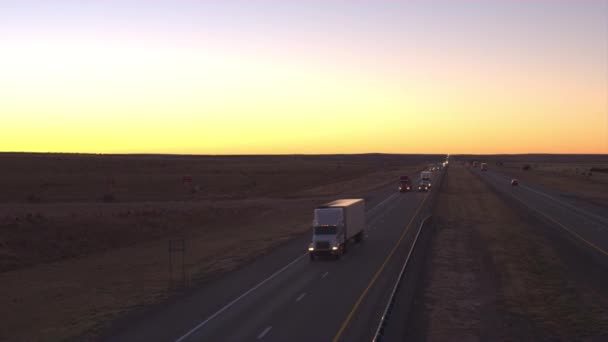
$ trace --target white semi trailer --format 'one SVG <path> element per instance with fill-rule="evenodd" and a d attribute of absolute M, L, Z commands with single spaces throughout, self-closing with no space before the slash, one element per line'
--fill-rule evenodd
<path fill-rule="evenodd" d="M 338 258 L 346 252 L 348 243 L 351 241 L 359 242 L 363 239 L 365 227 L 365 201 L 362 199 L 340 199 L 318 207 L 314 211 L 312 242 L 310 244 L 308 249 L 311 260 L 315 260 L 316 257 L 322 255 L 329 255 Z"/>

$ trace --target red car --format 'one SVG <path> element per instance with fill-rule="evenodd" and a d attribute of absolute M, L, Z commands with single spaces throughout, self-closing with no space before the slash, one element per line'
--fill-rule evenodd
<path fill-rule="evenodd" d="M 518 186 L 519 183 L 517 179 L 512 179 L 511 181 L 511 185 L 514 186 Z"/>

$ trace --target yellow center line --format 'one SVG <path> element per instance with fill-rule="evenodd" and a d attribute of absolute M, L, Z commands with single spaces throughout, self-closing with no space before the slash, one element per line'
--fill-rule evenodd
<path fill-rule="evenodd" d="M 513 198 L 514 198 L 529 208 L 535 211 L 546 218 L 559 226 L 582 241 L 587 244 L 594 249 L 604 255 L 608 256 L 608 252 L 607 252 L 600 247 L 591 242 L 584 238 L 555 219 L 547 214 L 529 205 L 515 195 L 511 194 Z"/>
<path fill-rule="evenodd" d="M 536 208 L 535 208 L 528 204 L 523 200 L 516 196 L 511 191 L 510 195 L 525 206 L 539 214 L 557 225 L 568 232 L 600 253 L 604 255 L 608 256 L 608 252 L 604 250 L 590 241 L 584 238 L 579 234 L 570 229 L 556 219 L 549 215 Z M 525 187 L 532 191 L 539 194 L 554 200 L 558 203 L 562 203 L 545 194 L 534 190 L 528 187 Z M 492 178 L 497 179 L 497 175 L 490 175 Z M 580 211 L 575 207 L 568 205 L 577 211 Z"/>
<path fill-rule="evenodd" d="M 341 336 L 363 300 L 368 292 L 382 272 L 397 249 L 404 238 L 414 220 L 428 197 L 427 193 L 402 233 L 400 237 L 379 268 L 372 278 L 368 285 L 357 300 L 337 333 L 334 337 L 332 341 L 334 342 L 338 342 Z"/>
<path fill-rule="evenodd" d="M 579 234 L 570 229 L 556 219 L 538 209 L 534 208 L 523 200 L 513 194 L 513 192 L 508 193 L 515 199 L 521 203 L 528 208 L 536 212 L 557 225 L 568 232 L 600 253 L 604 255 L 608 256 L 608 252 L 604 250 L 600 247 L 588 240 L 584 238 Z M 545 194 L 535 191 L 530 188 L 525 187 L 544 196 L 551 198 L 551 197 Z M 495 179 L 497 179 L 495 175 L 489 175 Z M 576 210 L 578 208 L 572 207 Z"/>

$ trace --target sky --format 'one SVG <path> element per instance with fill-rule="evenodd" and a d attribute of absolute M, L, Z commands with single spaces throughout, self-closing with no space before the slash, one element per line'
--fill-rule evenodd
<path fill-rule="evenodd" d="M 0 151 L 118 153 L 229 154 L 428 153 L 608 153 L 608 0 L 466 0 L 282 0 L 278 1 L 242 0 L 157 1 L 113 0 L 66 1 L 0 0 Z"/>

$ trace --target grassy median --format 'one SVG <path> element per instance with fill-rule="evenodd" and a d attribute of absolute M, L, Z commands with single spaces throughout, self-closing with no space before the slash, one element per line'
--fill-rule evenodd
<path fill-rule="evenodd" d="M 432 248 L 417 303 L 417 312 L 424 312 L 408 324 L 411 337 L 440 341 L 449 340 L 573 340 L 608 337 L 608 277 L 605 267 L 596 264 L 568 242 L 558 236 L 558 231 L 502 199 L 478 178 L 462 167 L 451 166 L 440 195 L 436 212 L 438 227 L 432 243 Z"/>

